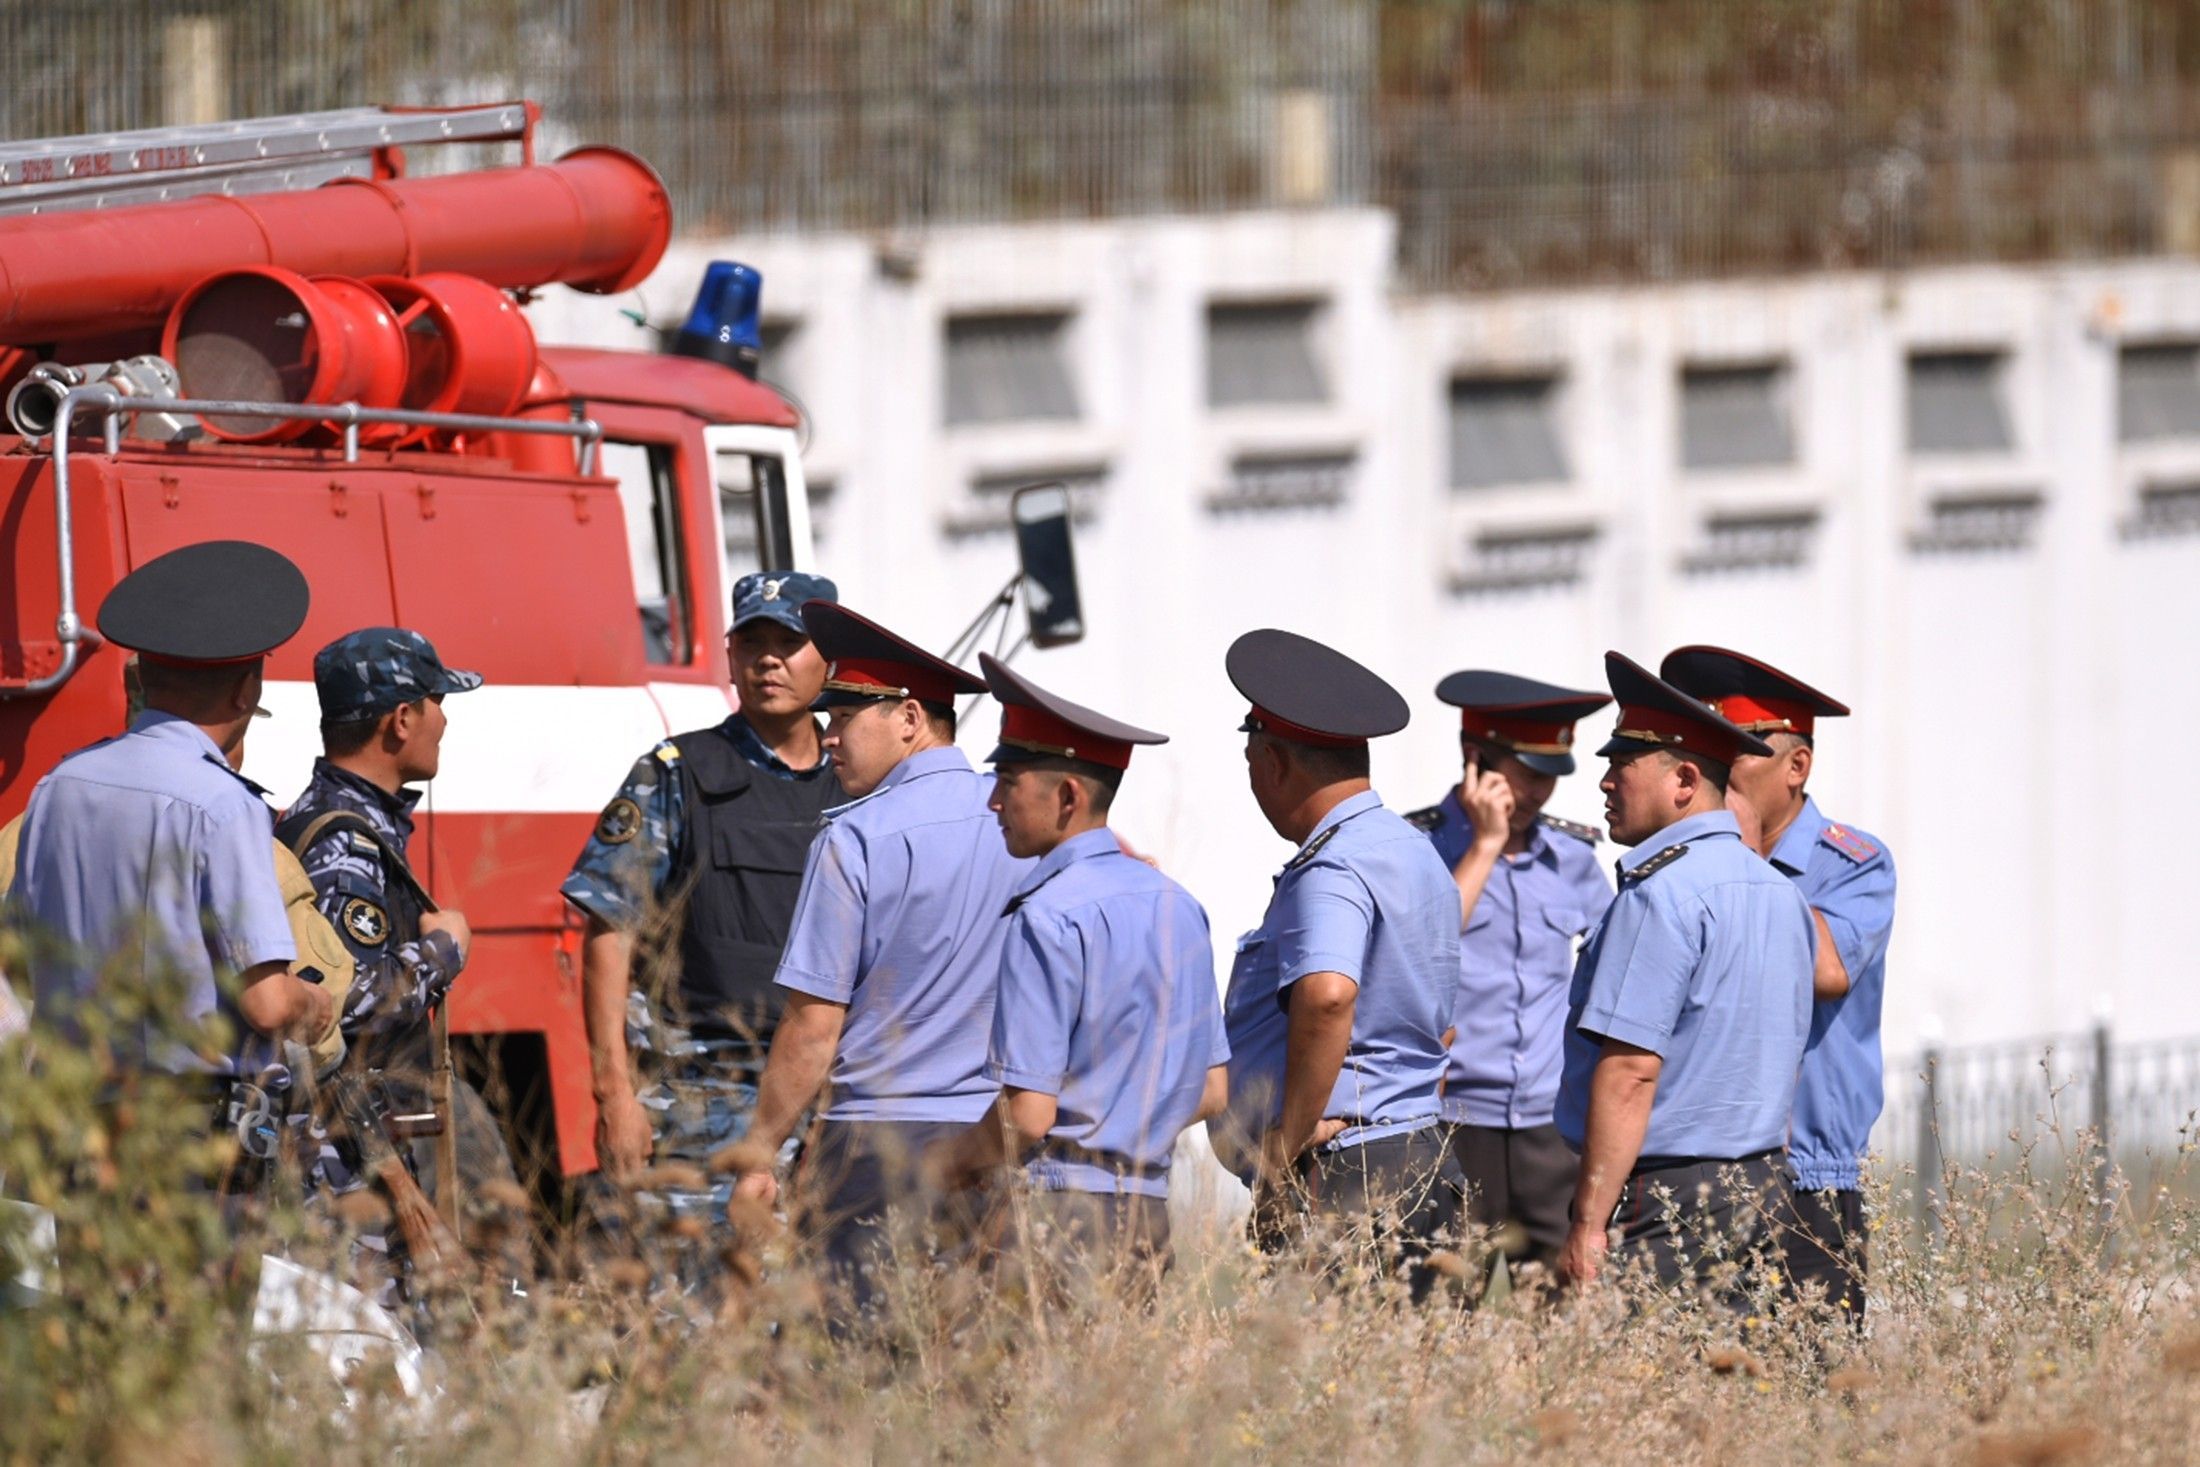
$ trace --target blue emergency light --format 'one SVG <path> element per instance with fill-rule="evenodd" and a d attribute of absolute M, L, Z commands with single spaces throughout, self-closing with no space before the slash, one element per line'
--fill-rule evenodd
<path fill-rule="evenodd" d="M 672 353 L 711 360 L 732 367 L 752 379 L 757 376 L 761 346 L 760 319 L 761 273 L 746 264 L 722 260 L 709 263 L 689 317 L 670 342 Z"/>

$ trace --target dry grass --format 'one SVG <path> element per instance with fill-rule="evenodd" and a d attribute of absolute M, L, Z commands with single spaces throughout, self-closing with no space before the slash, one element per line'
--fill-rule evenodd
<path fill-rule="evenodd" d="M 58 1213 L 69 1249 L 65 1292 L 40 1306 L 0 1311 L 0 1459 L 315 1462 L 482 1460 L 892 1462 L 1526 1461 L 1582 1455 L 1620 1462 L 1823 1461 L 2066 1463 L 2188 1459 L 2200 1424 L 2200 1302 L 2193 1298 L 2196 1207 L 2151 1197 L 2142 1222 L 2127 1198 L 2097 1192 L 2090 1167 L 2031 1163 L 1956 1177 L 1933 1235 L 1879 1229 L 1870 1336 L 1773 1308 L 1740 1319 L 1616 1288 L 1553 1307 L 1520 1293 L 1472 1312 L 1448 1305 L 1415 1311 L 1366 1267 L 1342 1290 L 1251 1254 L 1229 1228 L 1179 1230 L 1180 1263 L 1150 1309 L 1033 1304 L 965 1271 L 906 1268 L 895 1279 L 896 1308 L 872 1344 L 835 1346 L 819 1326 L 817 1293 L 758 1219 L 745 1220 L 743 1281 L 715 1320 L 667 1304 L 642 1258 L 613 1259 L 517 1302 L 450 1289 L 440 1308 L 437 1405 L 423 1420 L 371 1360 L 354 1375 L 352 1408 L 295 1340 L 249 1341 L 243 1312 L 252 1282 L 187 1175 L 208 1157 L 184 1141 L 189 1119 L 146 1105 L 93 1108 L 94 1069 L 52 1056 L 38 1084 L 0 1064 L 0 1163 L 9 1196 L 29 1196 Z M 331 1242 L 295 1213 L 278 1208 L 262 1222 L 282 1247 L 326 1262 Z M 1454 1281 L 1482 1276 L 1471 1244 L 1444 1265 Z M 1908 1198 L 1882 1186 L 1880 1216 L 1906 1216 Z"/>

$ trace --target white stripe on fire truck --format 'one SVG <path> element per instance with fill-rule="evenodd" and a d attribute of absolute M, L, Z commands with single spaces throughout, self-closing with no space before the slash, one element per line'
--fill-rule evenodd
<path fill-rule="evenodd" d="M 588 687 L 490 684 L 446 701 L 449 723 L 433 793 L 434 809 L 450 813 L 595 813 L 609 800 L 634 760 L 667 734 L 717 723 L 731 705 L 727 693 L 713 686 L 659 683 L 644 686 Z M 275 717 L 255 723 L 248 736 L 245 772 L 285 803 L 303 789 L 319 746 L 317 699 L 311 682 L 269 682 L 261 701 Z"/>

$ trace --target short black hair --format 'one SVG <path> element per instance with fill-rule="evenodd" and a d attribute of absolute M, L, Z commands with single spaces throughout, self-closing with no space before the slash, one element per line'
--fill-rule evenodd
<path fill-rule="evenodd" d="M 1332 784 L 1353 780 L 1367 780 L 1371 775 L 1370 747 L 1364 742 L 1342 747 L 1331 747 L 1281 740 L 1289 746 L 1290 756 L 1302 769 L 1325 784 Z"/>
<path fill-rule="evenodd" d="M 1120 788 L 1125 771 L 1090 761 L 1060 756 L 1041 756 L 1035 758 L 1020 760 L 1000 767 L 1007 769 L 1036 769 L 1062 774 L 1079 780 L 1086 789 L 1089 800 L 1095 813 L 1106 814 Z"/>
<path fill-rule="evenodd" d="M 937 733 L 952 743 L 957 735 L 958 715 L 952 703 L 921 699 L 920 704 Z"/>
<path fill-rule="evenodd" d="M 322 720 L 320 730 L 325 754 L 331 757 L 347 757 L 358 753 L 372 740 L 385 715 L 377 714 L 364 717 L 336 721 Z"/>
<path fill-rule="evenodd" d="M 1674 749 L 1664 750 L 1677 761 L 1689 763 L 1698 769 L 1703 778 L 1723 797 L 1727 791 L 1730 775 L 1729 765 L 1702 754 Z"/>

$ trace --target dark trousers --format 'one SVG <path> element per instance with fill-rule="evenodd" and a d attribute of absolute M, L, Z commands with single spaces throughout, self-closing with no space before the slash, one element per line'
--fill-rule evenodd
<path fill-rule="evenodd" d="M 964 1122 L 825 1121 L 817 1127 L 815 1148 L 805 1157 L 799 1186 L 801 1226 L 819 1253 L 829 1289 L 837 1295 L 830 1312 L 831 1323 L 840 1330 L 879 1306 L 879 1280 L 898 1242 L 928 1252 L 941 1232 L 973 1232 L 967 1203 L 925 1185 L 919 1168 L 926 1149 L 965 1130 Z"/>
<path fill-rule="evenodd" d="M 1278 1252 L 1298 1242 L 1314 1223 L 1343 1224 L 1353 1244 L 1371 1246 L 1384 1274 L 1406 1273 L 1411 1297 L 1418 1303 L 1432 1290 L 1437 1276 L 1427 1263 L 1431 1251 L 1454 1232 L 1462 1202 L 1463 1183 L 1440 1124 L 1409 1133 L 1381 1138 L 1335 1151 L 1318 1151 L 1299 1158 L 1296 1197 L 1255 1197 L 1254 1240 L 1263 1251 Z"/>
<path fill-rule="evenodd" d="M 1866 1308 L 1867 1242 L 1861 1194 L 1855 1190 L 1796 1191 L 1789 1192 L 1789 1209 L 1783 1217 L 1782 1238 L 1787 1289 L 1792 1298 L 1822 1297 L 1825 1306 L 1860 1328 Z"/>
<path fill-rule="evenodd" d="M 1691 1160 L 1637 1168 L 1624 1187 L 1611 1225 L 1620 1230 L 1622 1240 L 1611 1261 L 1618 1268 L 1647 1264 L 1663 1289 L 1700 1291 L 1737 1312 L 1748 1308 L 1749 1293 L 1767 1265 L 1779 1259 L 1779 1223 L 1787 1208 L 1788 1180 L 1782 1153 L 1768 1152 L 1733 1160 Z"/>
<path fill-rule="evenodd" d="M 1450 1146 L 1465 1181 L 1467 1213 L 1476 1225 L 1499 1230 L 1512 1222 L 1525 1231 L 1524 1246 L 1506 1246 L 1505 1251 L 1513 1261 L 1532 1260 L 1554 1269 L 1568 1232 L 1571 1204 L 1579 1173 L 1579 1159 L 1552 1124 L 1516 1129 L 1460 1124 L 1449 1128 Z"/>
<path fill-rule="evenodd" d="M 1105 1287 L 1144 1303 L 1171 1263 L 1169 1213 L 1165 1198 L 1123 1193 L 1098 1193 L 1073 1190 L 1033 1191 L 1019 1189 L 1002 1196 L 990 1231 L 996 1236 L 1004 1275 L 1061 1303 L 1082 1299 Z"/>

